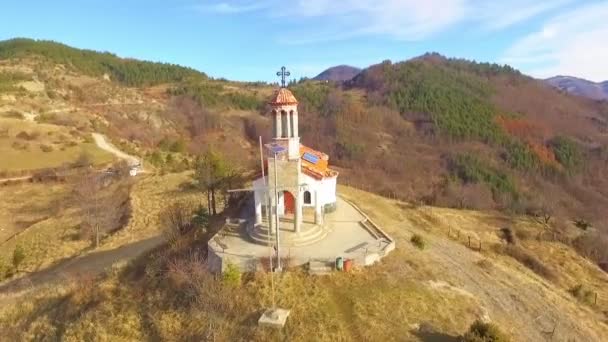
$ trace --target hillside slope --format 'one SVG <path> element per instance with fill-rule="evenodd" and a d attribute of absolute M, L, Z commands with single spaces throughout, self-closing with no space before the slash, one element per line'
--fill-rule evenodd
<path fill-rule="evenodd" d="M 533 237 L 544 228 L 524 217 L 510 217 L 498 214 L 414 206 L 341 186 L 340 192 L 356 203 L 397 240 L 397 249 L 379 265 L 349 273 L 336 273 L 329 277 L 317 278 L 295 269 L 275 279 L 277 305 L 292 309 L 286 328 L 278 331 L 258 327 L 257 320 L 262 309 L 271 303 L 269 273 L 244 274 L 240 281 L 222 281 L 204 271 L 203 250 L 204 236 L 186 236 L 178 243 L 160 248 L 126 268 L 114 267 L 104 278 L 76 277 L 69 286 L 35 293 L 0 309 L 0 331 L 8 338 L 79 340 L 92 336 L 102 339 L 125 340 L 202 340 L 206 339 L 263 341 L 283 339 L 292 341 L 385 340 L 428 341 L 431 337 L 454 341 L 476 319 L 491 320 L 516 341 L 538 341 L 549 339 L 556 341 L 603 341 L 608 334 L 603 312 L 608 304 L 607 276 L 594 265 L 579 257 L 567 246 L 555 241 L 537 240 Z M 535 266 L 518 261 L 500 251 L 508 246 L 498 229 L 507 225 L 520 236 L 530 236 L 512 243 L 537 262 L 552 270 L 544 276 L 537 274 Z M 592 293 L 598 293 L 597 304 L 576 297 L 568 291 L 581 284 Z M 426 246 L 422 251 L 409 242 L 413 233 L 422 236 Z M 481 251 L 467 247 L 467 235 L 482 243 Z"/>

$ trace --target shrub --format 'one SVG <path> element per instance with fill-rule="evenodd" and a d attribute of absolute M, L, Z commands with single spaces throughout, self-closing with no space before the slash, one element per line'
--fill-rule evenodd
<path fill-rule="evenodd" d="M 164 228 L 164 233 L 169 243 L 173 246 L 175 246 L 181 236 L 185 235 L 192 230 L 194 226 L 193 221 L 193 215 L 195 211 L 194 207 L 190 203 L 184 202 L 179 202 L 167 207 L 160 215 L 160 220 Z"/>
<path fill-rule="evenodd" d="M 16 136 L 16 138 L 24 140 L 29 140 L 27 141 L 35 140 L 39 137 L 40 133 L 39 132 L 35 132 L 29 133 L 25 131 L 20 131 Z"/>
<path fill-rule="evenodd" d="M 422 250 L 425 248 L 426 244 L 425 240 L 424 239 L 421 235 L 417 234 L 413 234 L 410 240 L 413 245 Z"/>
<path fill-rule="evenodd" d="M 492 323 L 486 323 L 479 320 L 476 320 L 470 327 L 468 331 L 463 335 L 462 340 L 464 342 L 506 342 L 510 341 L 509 337 L 501 331 L 499 327 Z"/>
<path fill-rule="evenodd" d="M 240 285 L 241 281 L 241 273 L 238 267 L 234 264 L 230 262 L 228 262 L 224 271 L 222 275 L 223 282 L 228 285 L 234 287 Z"/>
<path fill-rule="evenodd" d="M 12 143 L 11 147 L 16 150 L 29 150 L 29 145 L 27 144 L 29 143 L 16 141 Z"/>
<path fill-rule="evenodd" d="M 41 144 L 40 147 L 41 151 L 45 152 L 46 153 L 52 152 L 54 150 L 52 146 L 51 145 Z"/>
<path fill-rule="evenodd" d="M 511 244 L 517 244 L 517 238 L 512 229 L 507 227 L 508 228 L 502 228 L 501 231 L 503 235 L 504 240 L 508 243 Z"/>
<path fill-rule="evenodd" d="M 25 252 L 22 246 L 21 245 L 17 245 L 14 250 L 13 252 L 12 259 L 12 264 L 15 270 L 18 270 L 20 265 L 21 265 L 25 258 L 26 257 Z"/>
<path fill-rule="evenodd" d="M 10 111 L 3 113 L 3 116 L 7 118 L 11 118 L 23 120 L 25 119 L 24 115 L 22 113 L 15 111 Z"/>
<path fill-rule="evenodd" d="M 568 290 L 569 293 L 578 300 L 582 302 L 587 304 L 591 304 L 594 303 L 594 299 L 595 293 L 591 290 L 581 284 L 577 284 Z"/>
<path fill-rule="evenodd" d="M 521 247 L 516 245 L 508 245 L 500 250 L 503 254 L 505 254 L 513 258 L 531 270 L 535 273 L 547 279 L 552 280 L 556 278 L 555 273 L 541 261 Z"/>

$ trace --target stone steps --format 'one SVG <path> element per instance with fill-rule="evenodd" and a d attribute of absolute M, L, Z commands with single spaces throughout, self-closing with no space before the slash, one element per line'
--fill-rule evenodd
<path fill-rule="evenodd" d="M 332 263 L 318 262 L 311 261 L 309 262 L 308 273 L 311 275 L 328 275 L 334 272 L 334 266 Z"/>
<path fill-rule="evenodd" d="M 326 237 L 328 233 L 327 229 L 318 225 L 316 225 L 297 234 L 295 232 L 285 231 L 281 230 L 281 247 L 298 247 L 313 244 L 320 241 Z M 250 226 L 247 230 L 249 238 L 255 243 L 263 245 L 268 245 L 274 243 L 275 239 L 275 234 L 270 232 L 270 239 L 269 241 L 268 230 L 265 226 Z"/>

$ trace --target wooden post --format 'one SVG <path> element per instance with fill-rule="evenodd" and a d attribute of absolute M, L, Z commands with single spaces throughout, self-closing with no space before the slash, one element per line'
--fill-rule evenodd
<path fill-rule="evenodd" d="M 471 245 L 471 238 L 472 237 L 468 236 L 468 246 L 470 249 Z"/>
<path fill-rule="evenodd" d="M 479 250 L 481 253 L 482 247 L 482 242 L 480 238 L 479 243 Z"/>
<path fill-rule="evenodd" d="M 596 291 L 594 294 L 594 305 L 597 305 L 597 299 L 598 295 Z"/>

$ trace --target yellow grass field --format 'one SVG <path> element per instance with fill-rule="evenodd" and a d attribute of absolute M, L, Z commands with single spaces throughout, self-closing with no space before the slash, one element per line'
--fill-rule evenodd
<path fill-rule="evenodd" d="M 115 158 L 110 154 L 100 149 L 92 142 L 86 142 L 67 127 L 45 124 L 39 124 L 18 119 L 0 118 L 0 171 L 14 172 L 56 167 L 75 161 L 81 154 L 86 153 L 91 159 L 94 164 L 102 164 L 110 162 Z M 31 140 L 16 137 L 20 132 L 24 132 L 32 137 Z M 42 150 L 49 147 L 47 151 Z"/>

